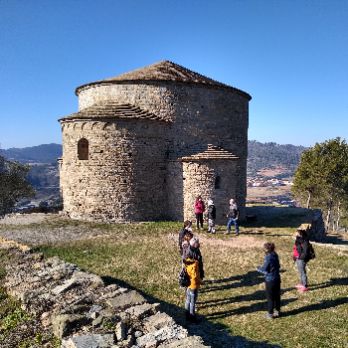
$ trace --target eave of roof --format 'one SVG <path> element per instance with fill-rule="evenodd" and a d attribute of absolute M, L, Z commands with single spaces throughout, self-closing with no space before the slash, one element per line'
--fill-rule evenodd
<path fill-rule="evenodd" d="M 250 100 L 251 96 L 247 93 L 241 90 L 217 81 L 195 72 L 175 63 L 168 61 L 162 61 L 157 63 L 110 78 L 85 84 L 76 88 L 75 93 L 77 96 L 80 90 L 96 85 L 122 84 L 131 83 L 148 84 L 161 82 L 170 83 L 181 83 L 193 85 L 199 85 L 208 87 L 228 89 L 232 90 Z"/>
<path fill-rule="evenodd" d="M 159 121 L 166 122 L 172 122 L 168 119 L 163 118 L 141 108 L 130 104 L 120 104 L 113 102 L 107 101 L 109 102 L 104 102 L 95 104 L 89 107 L 83 109 L 78 112 L 68 115 L 58 120 L 60 121 L 64 121 L 80 119 L 143 119 Z"/>
<path fill-rule="evenodd" d="M 192 161 L 211 160 L 237 160 L 240 158 L 229 151 L 222 148 L 222 147 L 211 145 L 213 144 L 208 144 L 207 149 L 203 151 L 189 156 L 185 156 L 180 159 L 185 162 L 188 161 Z"/>

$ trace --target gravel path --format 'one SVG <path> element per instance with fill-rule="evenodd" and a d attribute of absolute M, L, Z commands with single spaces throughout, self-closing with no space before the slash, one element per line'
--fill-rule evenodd
<path fill-rule="evenodd" d="M 94 228 L 86 228 L 86 225 L 82 223 L 80 225 L 64 224 L 67 219 L 66 217 L 55 214 L 50 214 L 34 213 L 32 214 L 16 214 L 8 216 L 1 220 L 0 221 L 0 236 L 6 239 L 12 240 L 32 246 L 44 245 L 77 240 L 104 237 L 108 235 L 108 231 L 104 229 Z M 60 224 L 64 226 L 59 226 Z"/>

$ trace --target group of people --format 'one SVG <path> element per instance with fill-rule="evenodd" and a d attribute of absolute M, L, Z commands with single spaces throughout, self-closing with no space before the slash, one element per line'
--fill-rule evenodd
<path fill-rule="evenodd" d="M 227 223 L 226 230 L 225 234 L 230 234 L 232 225 L 234 225 L 235 235 L 238 236 L 239 234 L 239 222 L 238 224 L 239 216 L 239 210 L 236 202 L 232 197 L 229 202 L 229 206 L 226 215 L 227 219 Z M 204 216 L 205 208 L 205 204 L 201 196 L 197 196 L 194 206 L 194 210 L 196 219 L 197 229 L 203 229 Z M 207 220 L 208 218 L 208 233 L 215 233 L 216 231 L 215 227 L 216 215 L 216 208 L 212 199 L 208 199 Z"/>
<path fill-rule="evenodd" d="M 193 235 L 192 228 L 192 222 L 187 220 L 179 234 L 179 248 L 184 270 L 187 274 L 189 281 L 186 290 L 185 311 L 187 321 L 197 323 L 196 310 L 196 303 L 198 294 L 198 290 L 203 281 L 204 275 L 203 260 L 200 249 L 199 239 Z M 280 266 L 279 257 L 275 250 L 275 243 L 268 242 L 263 245 L 265 254 L 263 266 L 257 267 L 257 271 L 263 274 L 265 278 L 265 287 L 267 302 L 267 312 L 266 319 L 278 318 L 280 316 L 281 300 L 281 287 Z M 302 229 L 298 229 L 293 247 L 293 259 L 297 266 L 299 274 L 300 282 L 296 287 L 300 293 L 308 291 L 308 282 L 306 270 L 306 266 L 308 261 L 315 257 L 314 252 L 308 238 L 306 231 Z M 215 233 L 215 225 L 209 225 L 211 233 Z M 208 200 L 208 208 L 211 202 Z"/>

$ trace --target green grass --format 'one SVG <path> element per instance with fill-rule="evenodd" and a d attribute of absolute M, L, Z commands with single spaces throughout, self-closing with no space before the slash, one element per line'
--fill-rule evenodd
<path fill-rule="evenodd" d="M 294 227 L 305 221 L 308 217 L 305 211 L 292 208 L 276 209 L 268 208 L 268 213 L 256 223 L 241 228 L 242 235 L 238 238 L 223 236 L 223 225 L 215 236 L 201 234 L 201 248 L 204 259 L 206 277 L 204 286 L 200 290 L 198 301 L 198 311 L 204 318 L 202 324 L 197 327 L 189 327 L 190 332 L 201 334 L 207 343 L 215 347 L 230 347 L 234 341 L 231 337 L 238 336 L 244 347 L 270 346 L 293 347 L 348 347 L 348 254 L 324 247 L 315 246 L 317 258 L 308 264 L 308 274 L 311 291 L 300 295 L 293 286 L 298 283 L 298 275 L 292 260 L 292 248 Z M 152 300 L 161 302 L 164 308 L 183 324 L 183 309 L 184 293 L 177 285 L 177 277 L 180 267 L 180 259 L 177 246 L 177 235 L 181 225 L 177 223 L 160 222 L 152 223 L 117 225 L 83 224 L 84 228 L 108 229 L 108 236 L 96 239 L 71 242 L 64 244 L 40 247 L 39 250 L 50 256 L 57 255 L 67 261 L 77 264 L 82 268 L 103 276 L 110 282 L 115 281 L 140 290 Z M 282 308 L 283 316 L 277 320 L 269 321 L 264 320 L 265 308 L 265 297 L 263 279 L 254 269 L 263 262 L 262 244 L 267 240 L 275 242 L 282 266 Z"/>

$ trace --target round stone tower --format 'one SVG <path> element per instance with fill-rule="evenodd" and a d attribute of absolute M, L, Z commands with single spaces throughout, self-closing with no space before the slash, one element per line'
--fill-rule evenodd
<path fill-rule="evenodd" d="M 248 103 L 251 97 L 246 93 L 203 76 L 171 62 L 164 61 L 117 77 L 87 84 L 75 89 L 79 99 L 79 112 L 60 118 L 63 138 L 63 155 L 60 167 L 61 188 L 65 212 L 73 218 L 122 222 L 167 219 L 181 220 L 185 218 L 192 218 L 194 197 L 200 193 L 205 199 L 213 198 L 217 207 L 218 220 L 223 221 L 222 214 L 227 208 L 230 197 L 236 198 L 243 217 L 246 192 L 246 170 L 248 115 Z"/>

